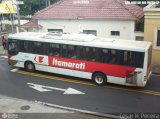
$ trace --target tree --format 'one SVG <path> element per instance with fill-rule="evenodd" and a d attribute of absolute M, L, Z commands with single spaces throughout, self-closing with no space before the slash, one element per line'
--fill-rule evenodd
<path fill-rule="evenodd" d="M 23 0 L 24 2 L 24 4 L 22 5 L 20 5 L 20 14 L 25 16 L 28 15 L 32 15 L 38 11 L 46 7 L 46 0 Z M 50 0 L 51 5 L 52 4 L 60 0 Z"/>
<path fill-rule="evenodd" d="M 154 4 L 155 3 L 156 4 L 160 2 L 160 0 L 128 0 L 126 1 L 132 2 L 136 4 L 141 7 L 143 7 L 143 8 L 149 4 Z"/>

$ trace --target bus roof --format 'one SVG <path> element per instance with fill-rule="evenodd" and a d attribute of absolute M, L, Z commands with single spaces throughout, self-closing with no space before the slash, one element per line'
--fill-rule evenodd
<path fill-rule="evenodd" d="M 45 42 L 56 43 L 65 44 L 78 45 L 87 46 L 103 48 L 117 49 L 126 50 L 137 51 L 144 52 L 151 44 L 150 42 L 142 41 L 129 40 L 119 39 L 106 38 L 98 37 L 95 36 L 90 34 L 74 34 L 56 33 L 52 33 L 46 32 L 48 33 L 36 32 L 20 32 L 22 33 L 18 33 L 9 35 L 8 39 L 15 39 L 31 41 L 36 41 Z"/>

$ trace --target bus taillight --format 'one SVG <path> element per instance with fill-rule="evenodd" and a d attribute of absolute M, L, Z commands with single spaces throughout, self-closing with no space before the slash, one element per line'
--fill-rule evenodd
<path fill-rule="evenodd" d="M 126 77 L 129 78 L 134 76 L 134 71 L 126 71 Z"/>
<path fill-rule="evenodd" d="M 133 71 L 127 71 L 126 74 L 126 83 L 132 84 L 136 84 L 137 77 L 137 73 Z"/>

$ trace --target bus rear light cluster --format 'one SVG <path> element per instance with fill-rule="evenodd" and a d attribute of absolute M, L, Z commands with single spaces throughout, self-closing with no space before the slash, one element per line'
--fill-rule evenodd
<path fill-rule="evenodd" d="M 126 77 L 129 78 L 134 76 L 135 72 L 133 71 L 126 71 Z"/>
<path fill-rule="evenodd" d="M 132 84 L 136 84 L 137 77 L 136 79 L 137 76 L 137 73 L 132 71 L 127 71 L 126 74 L 126 83 Z"/>

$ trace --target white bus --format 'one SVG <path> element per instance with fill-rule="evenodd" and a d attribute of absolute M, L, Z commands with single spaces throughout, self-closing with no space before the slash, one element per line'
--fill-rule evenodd
<path fill-rule="evenodd" d="M 23 32 L 21 33 L 13 34 L 8 37 L 8 63 L 13 66 L 17 67 L 24 68 L 28 71 L 34 71 L 36 70 L 48 72 L 60 74 L 89 79 L 93 80 L 97 85 L 103 85 L 107 82 L 124 85 L 131 86 L 135 86 L 144 87 L 146 84 L 150 74 L 151 58 L 151 51 L 152 51 L 150 42 L 138 41 L 117 39 L 103 38 L 99 38 L 93 35 L 81 34 L 74 34 L 52 33 L 47 33 Z"/>

